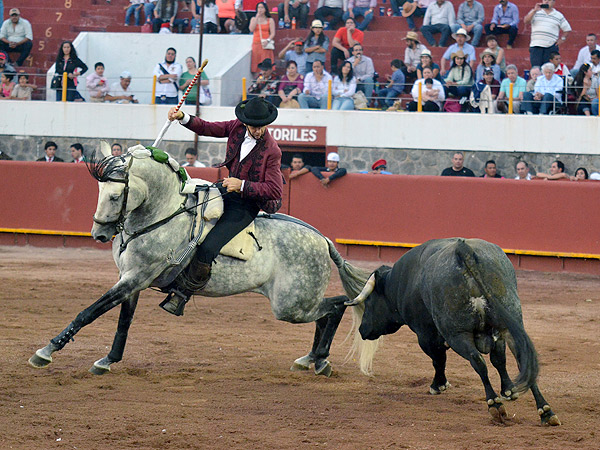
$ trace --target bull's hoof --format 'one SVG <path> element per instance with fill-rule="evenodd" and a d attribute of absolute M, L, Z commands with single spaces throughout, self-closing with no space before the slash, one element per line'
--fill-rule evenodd
<path fill-rule="evenodd" d="M 493 421 L 497 423 L 505 424 L 508 419 L 508 415 L 504 406 L 501 402 L 499 397 L 495 399 L 488 399 L 487 404 L 488 402 L 488 411 L 491 416 Z"/>
<path fill-rule="evenodd" d="M 102 358 L 94 363 L 92 367 L 89 370 L 89 372 L 95 375 L 103 375 L 110 372 L 110 363 L 107 358 Z"/>
<path fill-rule="evenodd" d="M 323 375 L 327 377 L 330 377 L 332 373 L 332 367 L 328 360 L 321 360 L 323 361 L 316 362 L 315 365 L 315 374 L 318 375 Z"/>
<path fill-rule="evenodd" d="M 307 355 L 300 358 L 296 359 L 290 369 L 290 370 L 295 371 L 304 371 L 309 369 L 311 364 L 314 363 L 314 359 L 309 355 Z"/>
<path fill-rule="evenodd" d="M 431 395 L 438 395 L 445 391 L 451 387 L 451 385 L 448 381 L 443 385 L 437 386 L 431 385 L 429 391 Z"/>
<path fill-rule="evenodd" d="M 511 401 L 512 400 L 517 400 L 519 397 L 519 393 L 513 392 L 512 390 L 508 389 L 502 393 L 502 397 L 503 399 Z"/>
<path fill-rule="evenodd" d="M 543 408 L 538 409 L 538 413 L 540 416 L 542 425 L 549 426 L 560 426 L 561 423 L 557 416 L 554 414 L 549 405 L 544 405 Z"/>
<path fill-rule="evenodd" d="M 48 366 L 52 362 L 51 351 L 50 352 L 47 345 L 46 347 L 37 350 L 35 353 L 28 361 L 30 365 L 36 368 L 42 368 Z"/>

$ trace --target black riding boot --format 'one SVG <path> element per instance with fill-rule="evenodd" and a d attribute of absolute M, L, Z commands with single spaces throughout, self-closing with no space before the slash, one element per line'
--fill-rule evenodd
<path fill-rule="evenodd" d="M 184 308 L 193 293 L 204 288 L 210 279 L 211 273 L 211 264 L 197 262 L 193 260 L 189 267 L 176 278 L 169 288 L 169 295 L 161 302 L 159 306 L 166 311 L 177 316 L 183 315 Z"/>

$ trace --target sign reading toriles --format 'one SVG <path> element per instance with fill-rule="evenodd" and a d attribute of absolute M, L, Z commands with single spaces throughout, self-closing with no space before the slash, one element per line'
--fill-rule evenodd
<path fill-rule="evenodd" d="M 280 144 L 291 146 L 320 147 L 326 146 L 326 127 L 313 127 L 291 126 L 270 125 L 268 128 L 274 139 Z"/>

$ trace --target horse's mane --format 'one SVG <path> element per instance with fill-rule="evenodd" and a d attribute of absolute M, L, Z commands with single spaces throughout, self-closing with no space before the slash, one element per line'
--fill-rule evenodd
<path fill-rule="evenodd" d="M 86 163 L 90 175 L 100 182 L 104 182 L 118 180 L 123 180 L 125 177 L 125 158 L 122 156 L 110 156 L 99 159 L 97 156 L 96 151 L 93 151 Z"/>

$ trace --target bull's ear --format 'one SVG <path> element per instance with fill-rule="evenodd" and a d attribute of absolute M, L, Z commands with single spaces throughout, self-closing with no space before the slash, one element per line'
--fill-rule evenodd
<path fill-rule="evenodd" d="M 376 269 L 374 273 L 375 277 L 375 286 L 374 291 L 379 294 L 384 293 L 387 276 L 387 274 L 393 269 L 389 266 L 384 265 Z"/>

